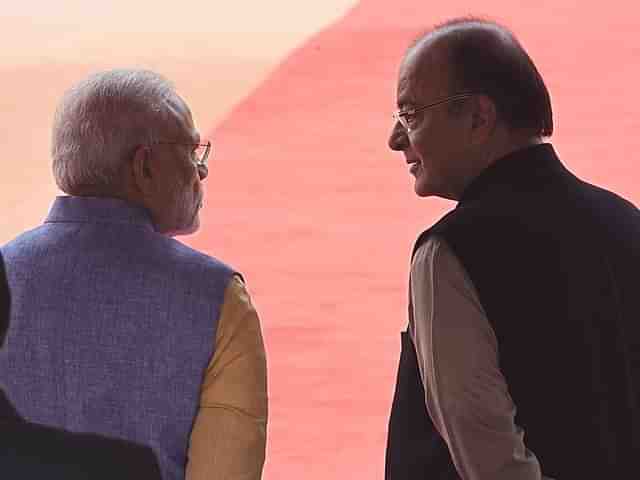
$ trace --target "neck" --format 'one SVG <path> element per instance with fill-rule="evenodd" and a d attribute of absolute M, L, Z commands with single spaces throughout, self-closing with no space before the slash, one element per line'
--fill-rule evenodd
<path fill-rule="evenodd" d="M 85 186 L 78 186 L 65 192 L 73 196 L 88 197 L 94 197 L 117 198 L 125 200 L 123 193 L 114 188 L 109 187 L 90 185 Z"/>
<path fill-rule="evenodd" d="M 525 148 L 543 143 L 544 143 L 544 138 L 537 136 L 532 136 L 528 133 L 509 133 L 502 142 L 497 142 L 495 146 L 488 151 L 487 160 L 485 168 L 489 166 L 498 160 L 512 153 Z"/>
<path fill-rule="evenodd" d="M 139 206 L 146 207 L 145 203 L 141 197 L 137 192 L 125 185 L 123 188 L 111 188 L 92 186 L 82 186 L 66 192 L 70 195 L 74 196 L 85 197 L 110 198 L 122 200 Z"/>
<path fill-rule="evenodd" d="M 518 132 L 508 131 L 503 128 L 499 128 L 492 139 L 483 149 L 478 155 L 477 160 L 473 165 L 472 170 L 467 177 L 464 185 L 459 185 L 455 196 L 447 197 L 458 201 L 467 187 L 480 174 L 498 160 L 516 151 L 538 144 L 544 143 L 544 138 L 537 136 L 533 136 L 528 132 Z"/>

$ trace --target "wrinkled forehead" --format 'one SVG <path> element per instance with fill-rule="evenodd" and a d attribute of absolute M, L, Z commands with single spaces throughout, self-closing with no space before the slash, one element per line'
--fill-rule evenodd
<path fill-rule="evenodd" d="M 445 47 L 432 41 L 419 43 L 408 50 L 400 65 L 397 90 L 397 98 L 399 106 L 415 104 L 425 101 L 430 101 L 441 96 L 449 95 L 449 87 L 448 60 Z"/>

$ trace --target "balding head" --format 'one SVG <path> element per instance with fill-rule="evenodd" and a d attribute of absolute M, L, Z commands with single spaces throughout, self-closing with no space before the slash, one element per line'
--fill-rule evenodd
<path fill-rule="evenodd" d="M 553 132 L 552 108 L 549 93 L 542 78 L 530 57 L 516 38 L 508 29 L 496 23 L 476 18 L 458 18 L 438 25 L 421 37 L 410 48 L 406 56 L 417 55 L 424 58 L 426 65 L 433 64 L 432 58 L 437 55 L 440 68 L 445 67 L 448 87 L 451 92 L 471 92 L 484 94 L 494 102 L 499 119 L 508 127 L 514 130 L 531 132 L 531 136 L 550 137 Z"/>
<path fill-rule="evenodd" d="M 480 173 L 498 159 L 514 151 L 540 142 L 553 131 L 550 99 L 544 83 L 528 55 L 509 31 L 497 24 L 475 19 L 456 19 L 437 26 L 419 39 L 409 48 L 400 66 L 397 95 L 397 121 L 388 140 L 390 148 L 403 153 L 410 172 L 416 179 L 414 189 L 419 196 L 438 196 L 455 200 L 459 199 L 466 188 Z"/>

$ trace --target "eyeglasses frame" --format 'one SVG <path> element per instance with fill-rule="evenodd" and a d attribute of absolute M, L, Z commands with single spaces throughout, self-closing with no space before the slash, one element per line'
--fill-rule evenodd
<path fill-rule="evenodd" d="M 177 142 L 163 141 L 159 141 L 152 143 L 155 145 L 159 144 L 162 145 L 179 145 L 195 147 L 205 147 L 204 151 L 198 160 L 193 162 L 196 167 L 208 168 L 208 163 L 207 165 L 208 158 L 212 149 L 212 144 L 210 140 L 203 144 L 197 143 Z"/>
<path fill-rule="evenodd" d="M 416 106 L 405 110 L 397 110 L 392 116 L 395 121 L 399 123 L 407 132 L 411 132 L 411 128 L 403 117 L 407 115 L 414 115 L 420 112 L 439 105 L 453 101 L 467 98 L 478 94 L 474 92 L 461 92 L 429 104 Z"/>

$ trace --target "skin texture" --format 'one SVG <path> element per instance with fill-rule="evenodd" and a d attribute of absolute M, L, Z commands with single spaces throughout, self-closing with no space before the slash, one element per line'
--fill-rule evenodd
<path fill-rule="evenodd" d="M 493 101 L 485 95 L 479 94 L 458 102 L 442 104 L 418 113 L 410 120 L 412 129 L 408 132 L 398 123 L 393 127 L 388 143 L 392 150 L 402 152 L 415 180 L 414 189 L 417 195 L 423 197 L 436 196 L 453 200 L 459 200 L 466 186 L 486 168 L 499 158 L 517 149 L 542 141 L 526 132 L 516 132 L 509 129 L 499 121 Z M 461 92 L 451 90 L 445 36 L 424 40 L 408 51 L 400 67 L 397 91 L 397 103 L 400 110 L 432 103 Z"/>
<path fill-rule="evenodd" d="M 193 162 L 193 154 L 194 146 L 188 145 L 141 145 L 137 147 L 130 163 L 125 168 L 125 199 L 146 207 L 150 211 L 157 231 L 170 236 L 189 234 L 198 230 L 200 224 L 199 213 L 203 203 L 203 194 L 202 182 L 208 175 L 206 168 L 197 168 Z M 158 130 L 162 132 L 160 142 L 182 142 L 186 144 L 200 144 L 200 135 L 195 127 L 190 110 L 183 100 L 177 97 L 171 102 L 167 103 L 167 108 L 170 114 L 170 122 L 162 121 Z"/>

